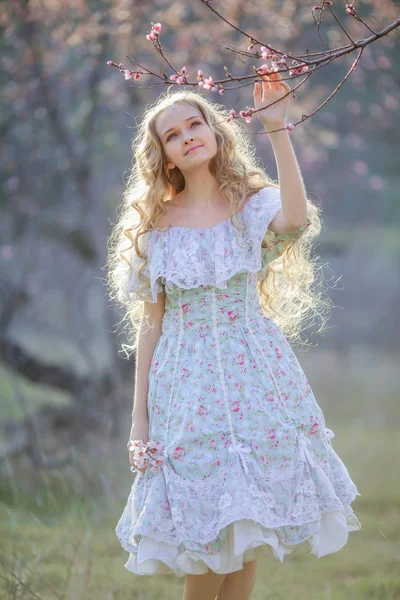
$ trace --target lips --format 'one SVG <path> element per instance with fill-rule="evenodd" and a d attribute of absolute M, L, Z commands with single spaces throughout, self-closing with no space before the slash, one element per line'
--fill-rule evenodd
<path fill-rule="evenodd" d="M 189 149 L 185 154 L 185 155 L 189 154 L 189 153 L 197 148 L 202 147 L 202 145 L 199 145 L 195 146 Z"/>

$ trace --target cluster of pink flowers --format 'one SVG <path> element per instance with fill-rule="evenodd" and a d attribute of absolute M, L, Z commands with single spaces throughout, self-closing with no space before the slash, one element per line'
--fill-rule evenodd
<path fill-rule="evenodd" d="M 111 61 L 107 61 L 107 65 L 114 67 L 119 69 L 120 71 L 124 76 L 126 80 L 130 80 L 133 76 L 135 80 L 139 80 L 140 77 L 138 72 L 128 69 L 121 62 L 118 66 L 115 62 Z"/>
<path fill-rule="evenodd" d="M 308 65 L 303 65 L 294 59 L 292 62 L 291 68 L 289 71 L 289 75 L 292 76 L 296 74 L 301 74 L 308 71 L 309 69 Z M 301 66 L 296 66 L 299 65 Z"/>
<path fill-rule="evenodd" d="M 163 447 L 160 442 L 149 440 L 146 445 L 141 438 L 140 440 L 130 440 L 128 444 L 128 448 L 133 454 L 133 459 L 137 468 L 148 468 L 153 472 L 157 472 L 161 471 L 165 461 L 165 457 L 162 455 Z"/>
<path fill-rule="evenodd" d="M 235 110 L 233 108 L 230 112 L 230 116 L 226 119 L 227 124 L 228 123 L 234 119 L 235 118 L 237 118 L 237 114 Z"/>
<path fill-rule="evenodd" d="M 239 112 L 240 117 L 244 118 L 248 124 L 249 123 L 250 123 L 252 119 L 253 115 L 253 109 L 249 108 L 247 109 L 249 110 L 245 111 L 243 110 Z"/>
<path fill-rule="evenodd" d="M 152 24 L 152 29 L 150 33 L 146 35 L 146 39 L 153 42 L 158 40 L 158 37 L 161 31 L 162 26 L 161 23 Z"/>
<path fill-rule="evenodd" d="M 204 78 L 204 74 L 202 70 L 198 70 L 198 74 L 197 78 L 199 81 L 198 86 L 211 91 L 214 92 L 218 91 L 220 95 L 224 95 L 224 90 L 223 88 L 219 88 L 215 85 L 211 76 L 208 78 Z"/>
<path fill-rule="evenodd" d="M 244 111 L 244 110 L 240 111 L 238 115 L 234 109 L 233 108 L 230 112 L 230 116 L 226 119 L 227 124 L 235 118 L 239 118 L 239 116 L 243 118 L 249 123 L 252 120 L 253 114 L 254 109 L 248 107 L 248 110 Z"/>
<path fill-rule="evenodd" d="M 186 67 L 182 67 L 182 68 L 179 74 L 174 74 L 170 76 L 170 80 L 175 81 L 176 81 L 177 84 L 180 85 L 185 82 L 186 74 L 187 76 L 187 71 Z"/>

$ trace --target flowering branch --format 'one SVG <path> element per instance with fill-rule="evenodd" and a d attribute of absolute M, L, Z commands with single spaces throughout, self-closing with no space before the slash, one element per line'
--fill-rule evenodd
<path fill-rule="evenodd" d="M 279 71 L 282 81 L 293 79 L 306 74 L 298 84 L 283 96 L 259 110 L 265 110 L 277 102 L 283 101 L 290 93 L 295 100 L 295 91 L 306 82 L 315 71 L 346 55 L 357 51 L 357 56 L 347 73 L 328 97 L 314 110 L 295 123 L 288 123 L 273 132 L 285 129 L 289 131 L 315 114 L 331 100 L 358 65 L 364 50 L 368 45 L 385 36 L 400 26 L 400 18 L 376 33 L 360 16 L 356 10 L 356 0 L 345 4 L 345 14 L 363 24 L 371 33 L 370 37 L 355 41 L 339 20 L 333 9 L 334 2 L 330 0 L 321 0 L 320 4 L 312 7 L 311 11 L 322 50 L 316 53 L 294 56 L 291 52 L 285 53 L 257 39 L 229 21 L 211 5 L 212 0 L 199 0 L 220 19 L 236 31 L 247 38 L 249 45 L 247 50 L 225 47 L 236 55 L 256 60 L 270 61 L 270 64 L 264 63 L 260 66 L 248 65 L 251 73 L 236 77 L 224 66 L 226 78 L 213 81 L 212 76 L 205 77 L 203 70 L 198 69 L 196 82 L 189 80 L 187 67 L 175 68 L 165 56 L 160 40 L 160 36 L 162 27 L 161 23 L 152 23 L 152 29 L 146 36 L 174 74 L 169 76 L 162 72 L 158 74 L 142 66 L 127 54 L 127 58 L 138 68 L 132 70 L 125 67 L 123 63 L 117 64 L 109 60 L 107 64 L 119 70 L 127 80 L 133 79 L 137 81 L 144 75 L 151 75 L 160 81 L 160 85 L 182 85 L 192 87 L 196 86 L 222 95 L 227 91 L 247 85 L 255 80 L 262 80 L 270 74 Z M 320 32 L 324 11 L 329 12 L 350 42 L 340 47 L 325 50 Z M 230 123 L 231 119 L 242 118 L 249 122 L 258 111 L 250 106 L 238 113 L 232 109 L 226 120 Z M 234 86 L 228 84 L 235 83 L 241 84 Z"/>

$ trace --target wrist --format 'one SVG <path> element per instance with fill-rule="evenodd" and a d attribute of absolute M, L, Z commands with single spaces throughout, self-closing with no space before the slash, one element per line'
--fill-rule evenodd
<path fill-rule="evenodd" d="M 287 131 L 285 122 L 278 122 L 274 123 L 268 122 L 270 123 L 263 123 L 264 129 L 265 127 L 266 132 L 272 135 L 280 133 L 285 132 Z M 275 130 L 279 130 L 280 131 L 275 131 Z"/>

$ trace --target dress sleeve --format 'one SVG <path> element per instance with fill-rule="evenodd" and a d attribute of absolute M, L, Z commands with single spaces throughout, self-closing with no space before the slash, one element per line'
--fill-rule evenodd
<path fill-rule="evenodd" d="M 153 277 L 153 272 L 152 265 L 154 250 L 153 246 L 150 242 L 150 238 L 148 232 L 139 238 L 140 249 L 148 255 L 148 260 L 146 265 L 141 272 L 142 277 L 147 279 L 147 282 L 140 279 L 138 273 L 139 267 L 143 264 L 144 260 L 136 254 L 135 248 L 132 248 L 131 257 L 130 256 L 131 264 L 130 273 L 128 283 L 128 291 L 130 295 L 130 299 L 134 301 L 143 301 L 156 304 L 158 295 L 163 289 L 160 278 Z M 143 287 L 139 290 L 139 286 Z"/>
<path fill-rule="evenodd" d="M 259 205 L 252 215 L 253 220 L 252 229 L 257 232 L 259 241 L 262 245 L 261 250 L 262 268 L 259 276 L 264 276 L 266 272 L 266 268 L 269 263 L 283 254 L 285 250 L 292 241 L 298 240 L 311 223 L 309 216 L 301 227 L 294 231 L 286 234 L 281 234 L 275 233 L 268 229 L 269 225 L 278 213 L 282 206 L 279 188 L 271 187 L 266 187 L 259 191 Z"/>

